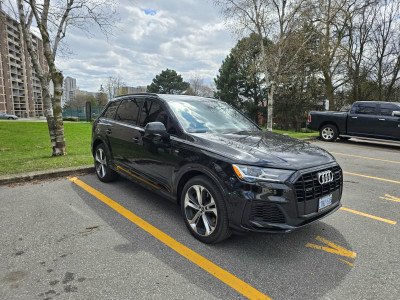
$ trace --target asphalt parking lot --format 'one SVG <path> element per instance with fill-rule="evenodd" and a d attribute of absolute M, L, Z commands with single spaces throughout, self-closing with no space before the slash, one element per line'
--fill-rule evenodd
<path fill-rule="evenodd" d="M 90 175 L 9 186 L 0 186 L 0 299 L 246 299 L 400 299 L 400 257 L 400 146 L 351 140 L 347 142 L 326 143 L 315 141 L 317 145 L 328 150 L 336 157 L 344 172 L 343 208 L 321 221 L 288 234 L 251 234 L 233 237 L 217 245 L 205 245 L 194 239 L 187 230 L 176 205 L 124 179 L 108 184 L 99 182 L 95 175 Z"/>

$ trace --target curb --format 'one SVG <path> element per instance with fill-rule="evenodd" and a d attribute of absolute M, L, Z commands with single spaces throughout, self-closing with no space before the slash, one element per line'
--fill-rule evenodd
<path fill-rule="evenodd" d="M 93 165 L 85 165 L 87 166 L 70 167 L 66 168 L 54 169 L 50 170 L 38 171 L 28 173 L 7 175 L 5 176 L 0 176 L 0 185 L 5 185 L 10 184 L 30 181 L 42 179 L 47 179 L 51 178 L 64 177 L 75 174 L 79 173 L 80 174 L 85 174 L 94 173 L 95 170 Z"/>

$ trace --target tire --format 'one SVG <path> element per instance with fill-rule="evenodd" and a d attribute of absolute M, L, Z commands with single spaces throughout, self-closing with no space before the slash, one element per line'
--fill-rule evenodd
<path fill-rule="evenodd" d="M 335 125 L 329 124 L 325 125 L 320 129 L 320 136 L 321 140 L 328 142 L 333 142 L 337 139 L 338 135 L 338 131 Z"/>
<path fill-rule="evenodd" d="M 109 161 L 110 157 L 108 152 L 104 144 L 99 144 L 96 148 L 94 158 L 94 164 L 96 172 L 96 174 L 99 180 L 103 182 L 110 182 L 114 180 L 118 177 L 118 174 L 113 170 L 110 167 Z"/>
<path fill-rule="evenodd" d="M 181 209 L 185 224 L 192 235 L 197 239 L 204 243 L 216 243 L 228 238 L 231 234 L 229 227 L 228 215 L 226 206 L 224 200 L 220 191 L 217 187 L 211 180 L 204 176 L 196 176 L 188 181 L 184 187 L 181 196 Z"/>
<path fill-rule="evenodd" d="M 14 120 L 14 118 L 10 117 L 9 116 L 8 120 Z"/>

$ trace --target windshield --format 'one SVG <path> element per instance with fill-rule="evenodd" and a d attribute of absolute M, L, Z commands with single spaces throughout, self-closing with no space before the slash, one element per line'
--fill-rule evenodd
<path fill-rule="evenodd" d="M 169 104 L 180 123 L 186 131 L 191 133 L 210 132 L 237 131 L 255 131 L 260 129 L 237 111 L 224 102 L 212 100 L 196 101 L 171 101 Z"/>

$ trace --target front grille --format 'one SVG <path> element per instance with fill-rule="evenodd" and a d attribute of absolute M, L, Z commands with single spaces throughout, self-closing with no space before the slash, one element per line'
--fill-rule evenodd
<path fill-rule="evenodd" d="M 263 201 L 257 200 L 253 200 L 251 208 L 250 220 L 253 221 L 260 221 L 274 223 L 285 223 L 285 218 L 282 212 L 277 206 L 276 204 L 270 203 Z"/>
<path fill-rule="evenodd" d="M 295 182 L 295 186 L 296 194 L 298 202 L 301 202 L 321 197 L 329 194 L 338 189 L 342 186 L 343 181 L 342 170 L 338 165 L 334 167 L 304 174 Z M 321 185 L 318 180 L 317 174 L 322 171 L 326 171 L 328 170 L 332 171 L 334 178 L 332 182 L 325 184 Z"/>

